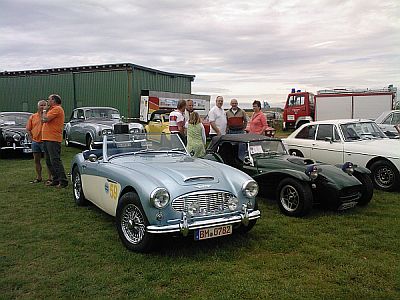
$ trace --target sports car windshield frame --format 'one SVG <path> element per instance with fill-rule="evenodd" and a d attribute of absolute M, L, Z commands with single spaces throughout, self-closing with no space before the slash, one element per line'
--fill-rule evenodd
<path fill-rule="evenodd" d="M 179 136 L 176 134 L 162 134 L 140 133 L 136 133 L 132 134 L 123 134 L 105 135 L 103 139 L 103 156 L 107 159 L 116 156 L 133 154 L 131 155 L 145 155 L 150 153 L 154 154 L 159 153 L 179 153 L 188 155 L 186 148 Z"/>

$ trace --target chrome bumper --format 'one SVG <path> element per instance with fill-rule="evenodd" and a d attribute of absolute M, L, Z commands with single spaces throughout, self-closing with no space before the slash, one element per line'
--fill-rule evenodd
<path fill-rule="evenodd" d="M 246 227 L 251 219 L 252 220 L 260 218 L 261 214 L 259 210 L 255 210 L 249 213 L 246 209 L 238 215 L 227 217 L 221 217 L 209 220 L 197 221 L 191 223 L 189 222 L 185 213 L 182 214 L 182 218 L 179 224 L 160 226 L 152 225 L 148 226 L 146 231 L 150 233 L 157 234 L 178 232 L 182 233 L 182 235 L 186 236 L 190 230 L 193 230 L 218 226 L 226 225 L 230 224 L 241 223 Z"/>

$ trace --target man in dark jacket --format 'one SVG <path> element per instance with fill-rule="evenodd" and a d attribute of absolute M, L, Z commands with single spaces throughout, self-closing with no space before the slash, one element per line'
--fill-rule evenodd
<path fill-rule="evenodd" d="M 238 103 L 237 99 L 232 99 L 230 103 L 231 104 L 231 108 L 227 111 L 226 110 L 227 122 L 227 133 L 232 134 L 236 134 L 245 133 L 245 129 L 247 125 L 247 116 L 244 110 L 243 110 L 238 107 Z"/>

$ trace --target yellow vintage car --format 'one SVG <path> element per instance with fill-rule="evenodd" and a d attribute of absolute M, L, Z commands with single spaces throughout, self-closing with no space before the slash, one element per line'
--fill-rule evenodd
<path fill-rule="evenodd" d="M 169 115 L 171 111 L 172 110 L 155 110 L 151 115 L 150 119 L 148 123 L 145 127 L 145 131 L 148 133 L 170 133 L 169 128 Z"/>

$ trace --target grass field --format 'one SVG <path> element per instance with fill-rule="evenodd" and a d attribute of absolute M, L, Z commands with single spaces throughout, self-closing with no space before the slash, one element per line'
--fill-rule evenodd
<path fill-rule="evenodd" d="M 369 206 L 340 213 L 315 209 L 308 217 L 300 219 L 285 217 L 279 213 L 277 204 L 271 200 L 258 198 L 262 217 L 247 236 L 233 235 L 225 238 L 196 242 L 189 238 L 164 238 L 161 248 L 149 254 L 138 254 L 127 251 L 119 240 L 113 218 L 93 206 L 77 207 L 73 202 L 71 186 L 62 190 L 28 182 L 34 178 L 33 161 L 28 159 L 14 158 L 0 160 L 1 179 L 0 194 L 1 225 L 0 230 L 0 299 L 75 298 L 211 299 L 255 299 L 262 298 L 285 299 L 400 299 L 400 194 L 376 191 L 373 199 Z M 79 149 L 63 148 L 63 160 L 67 170 L 72 157 Z"/>

